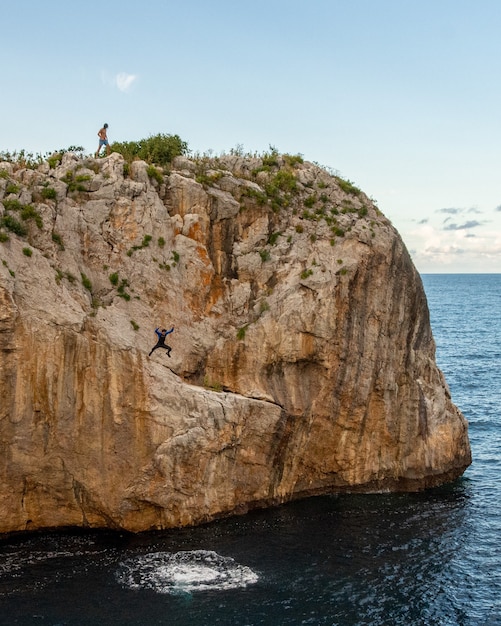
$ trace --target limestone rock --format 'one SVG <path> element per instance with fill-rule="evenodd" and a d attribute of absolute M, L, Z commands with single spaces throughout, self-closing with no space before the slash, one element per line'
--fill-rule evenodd
<path fill-rule="evenodd" d="M 397 232 L 374 204 L 361 191 L 315 165 L 281 157 L 269 168 L 262 161 L 233 155 L 205 161 L 178 157 L 161 184 L 149 178 L 146 163 L 134 162 L 127 172 L 120 154 L 96 160 L 68 154 L 55 166 L 22 171 L 10 163 L 0 163 L 0 441 L 2 449 L 0 476 L 0 532 L 72 525 L 142 530 L 186 525 L 314 494 L 348 491 L 417 490 L 458 478 L 471 461 L 466 421 L 452 402 L 446 382 L 435 362 L 435 350 L 422 283 Z M 155 341 L 154 328 L 173 326 L 171 359 L 161 349 L 147 356 Z M 13 220 L 23 228 L 16 234 Z"/>

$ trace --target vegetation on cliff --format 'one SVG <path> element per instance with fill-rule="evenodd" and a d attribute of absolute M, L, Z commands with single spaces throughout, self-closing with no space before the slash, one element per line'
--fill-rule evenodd
<path fill-rule="evenodd" d="M 127 144 L 127 158 L 117 152 L 99 160 L 74 151 L 62 151 L 30 166 L 25 155 L 0 162 L 0 441 L 6 453 L 0 472 L 0 531 L 63 525 L 108 526 L 140 530 L 199 523 L 216 517 L 316 493 L 353 490 L 420 489 L 457 477 L 471 461 L 466 426 L 434 361 L 434 346 L 422 283 L 399 236 L 372 200 L 336 172 L 271 148 L 262 154 L 244 154 L 240 148 L 223 155 L 187 155 L 182 140 L 160 136 L 147 147 Z M 148 355 L 158 326 L 173 327 L 171 359 Z M 148 161 L 134 157 L 142 150 Z"/>

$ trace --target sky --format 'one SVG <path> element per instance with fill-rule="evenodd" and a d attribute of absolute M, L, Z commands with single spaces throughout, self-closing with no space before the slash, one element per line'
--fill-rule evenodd
<path fill-rule="evenodd" d="M 106 122 L 110 141 L 134 141 L 159 133 L 180 135 L 193 153 L 219 154 L 234 149 L 262 153 L 272 147 L 331 168 L 366 192 L 398 229 L 420 273 L 501 273 L 501 0 L 487 0 L 149 0 L 143 4 L 129 0 L 87 0 L 84 4 L 57 0 L 0 0 L 2 59 L 0 98 L 0 151 L 24 150 L 36 154 L 77 145 L 92 154 L 98 146 L 97 130 Z"/>

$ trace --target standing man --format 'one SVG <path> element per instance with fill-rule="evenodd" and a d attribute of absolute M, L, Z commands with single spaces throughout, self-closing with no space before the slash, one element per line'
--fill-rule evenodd
<path fill-rule="evenodd" d="M 174 331 L 174 326 L 168 332 L 165 328 L 160 331 L 158 327 L 154 330 L 157 335 L 158 339 L 156 344 L 151 350 L 148 356 L 152 356 L 151 355 L 155 349 L 162 348 L 167 349 L 167 356 L 170 357 L 170 353 L 172 349 L 169 345 L 165 344 L 166 336 Z"/>
<path fill-rule="evenodd" d="M 110 155 L 110 149 L 108 140 L 107 135 L 107 130 L 109 124 L 105 123 L 98 133 L 99 141 L 99 145 L 97 150 L 95 154 L 95 158 L 97 158 L 102 147 L 106 145 L 106 155 Z"/>

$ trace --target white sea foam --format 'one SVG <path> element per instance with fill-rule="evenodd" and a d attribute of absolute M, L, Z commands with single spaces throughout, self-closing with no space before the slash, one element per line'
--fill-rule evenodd
<path fill-rule="evenodd" d="M 150 553 L 129 559 L 121 563 L 116 573 L 117 580 L 126 587 L 133 589 L 146 589 L 161 593 L 191 593 L 195 591 L 218 590 L 225 590 L 243 588 L 258 581 L 258 576 L 248 567 L 240 565 L 230 557 L 224 557 L 212 551 L 197 550 L 195 551 L 182 551 L 174 553 L 164 552 Z"/>

